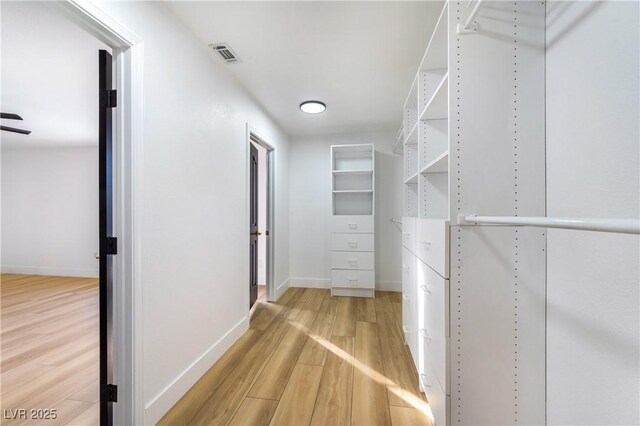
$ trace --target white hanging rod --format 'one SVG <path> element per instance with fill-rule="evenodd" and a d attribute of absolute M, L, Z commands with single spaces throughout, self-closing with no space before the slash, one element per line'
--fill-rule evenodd
<path fill-rule="evenodd" d="M 458 215 L 458 225 L 472 225 L 485 224 L 540 227 L 606 232 L 636 234 L 640 234 L 640 219 L 623 219 L 573 218 L 526 217 L 492 216 L 463 215 Z"/>
<path fill-rule="evenodd" d="M 485 0 L 477 0 L 476 4 L 467 18 L 464 23 L 460 24 L 460 22 L 457 27 L 457 34 L 465 34 L 472 33 L 477 31 L 477 24 L 473 24 Z M 468 8 L 471 1 L 467 6 Z"/>
<path fill-rule="evenodd" d="M 392 220 L 390 221 L 398 224 L 402 224 L 402 221 L 399 219 L 393 218 L 389 219 Z"/>

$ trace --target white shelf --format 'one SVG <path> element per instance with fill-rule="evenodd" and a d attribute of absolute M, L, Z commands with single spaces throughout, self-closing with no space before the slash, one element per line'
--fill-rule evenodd
<path fill-rule="evenodd" d="M 348 176 L 367 175 L 371 175 L 373 172 L 373 170 L 333 170 L 333 175 Z"/>
<path fill-rule="evenodd" d="M 373 190 L 333 190 L 333 193 L 338 193 L 336 194 L 345 193 L 353 193 L 351 194 L 360 193 L 373 193 Z"/>
<path fill-rule="evenodd" d="M 442 79 L 431 98 L 420 115 L 419 120 L 431 120 L 444 119 L 448 118 L 448 71 Z"/>
<path fill-rule="evenodd" d="M 413 184 L 418 183 L 418 179 L 419 173 L 417 172 L 411 176 L 407 179 L 405 180 L 405 184 Z"/>
<path fill-rule="evenodd" d="M 432 161 L 426 165 L 420 172 L 420 174 L 443 173 L 445 173 L 449 171 L 448 162 L 449 152 L 447 151 L 438 156 Z"/>

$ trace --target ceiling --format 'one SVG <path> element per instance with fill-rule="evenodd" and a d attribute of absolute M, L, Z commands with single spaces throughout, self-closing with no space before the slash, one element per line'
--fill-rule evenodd
<path fill-rule="evenodd" d="M 97 108 L 98 102 L 98 50 L 109 48 L 61 15 L 52 4 L 45 2 L 10 2 L 2 1 L 0 33 L 2 42 L 1 57 L 1 75 L 0 108 L 2 112 L 20 114 L 25 121 L 2 120 L 2 125 L 32 130 L 29 136 L 0 132 L 0 140 L 3 148 L 79 146 L 97 146 L 98 118 Z"/>
<path fill-rule="evenodd" d="M 384 1 L 380 2 L 340 1 L 318 1 L 270 2 L 172 2 L 167 5 L 198 37 L 204 44 L 227 42 L 244 63 L 225 66 L 289 135 L 295 136 L 389 130 L 396 131 L 402 122 L 402 107 L 442 7 L 442 1 Z M 321 100 L 327 104 L 326 113 L 309 115 L 299 111 L 299 103 L 310 99 Z"/>

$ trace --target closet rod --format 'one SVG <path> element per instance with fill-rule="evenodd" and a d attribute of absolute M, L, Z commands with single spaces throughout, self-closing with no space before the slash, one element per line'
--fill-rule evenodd
<path fill-rule="evenodd" d="M 474 25 L 474 22 L 485 0 L 477 0 L 476 4 L 467 18 L 463 24 L 458 23 L 457 30 L 457 34 L 462 34 L 475 32 L 477 29 L 477 25 Z M 468 7 L 470 3 L 466 6 Z"/>
<path fill-rule="evenodd" d="M 538 217 L 519 217 L 497 216 L 458 215 L 458 225 L 474 225 L 483 224 L 525 226 L 565 229 L 634 234 L 640 234 L 640 220 L 636 219 L 617 219 L 609 218 L 605 219 L 593 218 L 560 218 Z"/>

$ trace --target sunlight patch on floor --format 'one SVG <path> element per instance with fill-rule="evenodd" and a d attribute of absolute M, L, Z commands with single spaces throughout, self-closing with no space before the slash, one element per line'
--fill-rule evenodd
<path fill-rule="evenodd" d="M 310 337 L 336 355 L 345 360 L 365 374 L 377 382 L 385 385 L 387 389 L 419 411 L 429 418 L 433 424 L 435 420 L 432 412 L 428 403 L 412 394 L 412 393 L 403 388 L 387 377 L 357 359 L 337 346 L 318 335 L 313 333 L 306 326 L 294 321 L 289 322 L 295 327 L 306 333 Z"/>

